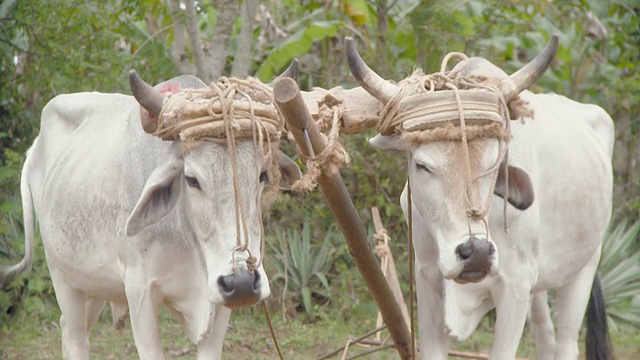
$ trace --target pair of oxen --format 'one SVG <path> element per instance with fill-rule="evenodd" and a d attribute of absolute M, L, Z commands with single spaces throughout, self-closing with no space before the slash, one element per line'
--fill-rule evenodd
<path fill-rule="evenodd" d="M 427 76 L 419 72 L 397 84 L 382 79 L 363 62 L 350 38 L 345 41 L 350 69 L 369 100 L 359 103 L 339 98 L 352 114 L 368 113 L 380 118 L 379 134 L 369 142 L 384 150 L 398 150 L 408 155 L 408 181 L 400 199 L 406 220 L 412 226 L 419 325 L 418 357 L 425 359 L 446 359 L 450 340 L 469 337 L 487 311 L 496 308 L 497 319 L 490 359 L 514 359 L 529 311 L 539 359 L 578 359 L 578 335 L 588 303 L 595 316 L 588 316 L 588 359 L 610 358 L 602 295 L 596 271 L 600 256 L 601 240 L 611 218 L 613 123 L 606 111 L 594 105 L 582 104 L 554 94 L 534 94 L 525 90 L 545 72 L 557 51 L 558 39 L 554 35 L 541 54 L 510 77 L 484 58 L 464 58 L 451 71 Z M 36 213 L 56 295 L 62 314 L 60 321 L 65 359 L 89 359 L 89 332 L 108 300 L 121 322 L 129 310 L 136 347 L 141 359 L 162 359 L 164 354 L 157 330 L 158 310 L 164 306 L 177 318 L 189 338 L 197 345 L 197 359 L 220 359 L 231 308 L 256 304 L 270 294 L 268 279 L 262 267 L 263 235 L 260 198 L 265 186 L 287 188 L 301 176 L 296 164 L 274 147 L 281 135 L 283 120 L 276 120 L 275 131 L 251 123 L 249 136 L 233 138 L 240 125 L 233 109 L 244 108 L 244 120 L 276 111 L 272 104 L 234 106 L 221 99 L 232 91 L 231 103 L 257 97 L 240 87 L 211 89 L 194 77 L 182 76 L 151 88 L 132 71 L 130 79 L 133 96 L 92 92 L 56 96 L 43 110 L 40 133 L 27 155 L 21 181 L 27 253 L 20 263 L 2 272 L 4 276 L 16 274 L 28 267 L 32 258 Z M 220 96 L 216 106 L 206 102 L 193 126 L 212 126 L 203 118 L 222 117 L 224 125 L 196 136 L 182 123 L 180 107 L 202 89 Z M 557 332 L 552 322 L 546 294 L 555 289 Z M 157 137 L 160 119 L 174 117 L 175 124 L 161 139 Z M 174 109 L 165 109 L 172 98 Z M 285 77 L 298 71 L 290 68 Z"/>

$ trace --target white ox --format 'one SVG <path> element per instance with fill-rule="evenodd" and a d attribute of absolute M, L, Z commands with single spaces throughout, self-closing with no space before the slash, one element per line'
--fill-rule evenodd
<path fill-rule="evenodd" d="M 234 189 L 227 144 L 207 141 L 183 150 L 180 141 L 163 141 L 145 132 L 162 109 L 162 96 L 158 89 L 194 88 L 205 87 L 204 83 L 192 76 L 182 76 L 152 88 L 132 72 L 130 78 L 134 96 L 93 92 L 58 95 L 43 108 L 40 134 L 28 153 L 23 170 L 21 188 L 24 209 L 26 240 L 25 259 L 0 275 L 11 276 L 28 267 L 33 253 L 34 209 L 38 218 L 47 261 L 61 313 L 63 356 L 69 359 L 89 359 L 89 332 L 107 301 L 113 302 L 114 310 L 121 315 L 129 308 L 132 329 L 139 358 L 155 360 L 164 358 L 157 328 L 159 307 L 166 307 L 179 321 L 186 334 L 197 346 L 197 359 L 220 359 L 231 308 L 252 305 L 266 298 L 270 292 L 268 279 L 261 265 L 251 271 L 246 261 L 247 251 L 233 253 L 237 246 Z M 261 195 L 269 165 L 251 140 L 238 140 L 236 157 L 239 189 L 246 217 L 248 251 L 260 262 L 262 234 Z M 300 177 L 298 166 L 280 152 L 281 186 Z"/>
<path fill-rule="evenodd" d="M 543 52 L 511 77 L 485 59 L 471 58 L 456 66 L 465 75 L 480 75 L 492 79 L 508 101 L 519 95 L 534 112 L 534 117 L 523 121 L 512 121 L 508 158 L 508 233 L 504 231 L 503 198 L 505 194 L 505 173 L 500 171 L 487 216 L 488 230 L 482 220 L 467 218 L 468 202 L 465 196 L 467 184 L 465 152 L 461 141 L 437 141 L 409 144 L 400 134 L 378 135 L 369 142 L 384 150 L 397 150 L 408 153 L 408 184 L 411 192 L 413 243 L 416 264 L 415 275 L 418 305 L 420 358 L 432 360 L 446 359 L 451 339 L 463 340 L 473 332 L 484 315 L 495 306 L 497 317 L 490 359 L 514 359 L 524 327 L 528 309 L 532 309 L 532 324 L 539 359 L 578 359 L 578 336 L 588 301 L 605 323 L 589 324 L 588 349 L 600 340 L 606 354 L 593 354 L 588 350 L 587 359 L 609 359 L 608 335 L 598 276 L 594 279 L 600 256 L 602 236 L 609 222 L 612 205 L 612 158 L 614 129 L 611 117 L 599 106 L 579 103 L 556 94 L 534 94 L 524 90 L 545 72 L 558 47 L 555 35 Z M 491 176 L 484 176 L 496 162 L 499 142 L 495 139 L 480 138 L 469 142 L 471 189 L 482 205 L 491 194 Z M 353 42 L 347 40 L 347 58 L 354 77 L 372 95 L 385 104 L 397 94 L 399 87 L 383 79 L 370 69 L 359 56 Z M 549 313 L 546 292 L 551 289 L 556 290 L 557 337 Z M 405 216 L 409 220 L 408 189 L 406 185 L 400 199 Z M 592 301 L 589 295 L 593 285 Z"/>

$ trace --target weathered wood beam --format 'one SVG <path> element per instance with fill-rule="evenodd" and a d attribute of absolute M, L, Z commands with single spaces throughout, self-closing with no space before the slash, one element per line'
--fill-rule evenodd
<path fill-rule="evenodd" d="M 407 325 L 404 320 L 403 315 L 381 270 L 366 234 L 364 227 L 353 204 L 340 174 L 327 175 L 323 173 L 318 177 L 318 184 L 343 233 L 356 264 L 381 312 L 401 359 L 411 359 L 412 352 L 410 348 L 411 338 Z M 288 124 L 290 130 L 304 155 L 309 156 L 303 130 L 306 130 L 315 154 L 321 153 L 324 149 L 325 143 L 312 118 L 295 81 L 290 78 L 282 78 L 276 80 L 274 84 L 274 98 L 278 107 Z"/>

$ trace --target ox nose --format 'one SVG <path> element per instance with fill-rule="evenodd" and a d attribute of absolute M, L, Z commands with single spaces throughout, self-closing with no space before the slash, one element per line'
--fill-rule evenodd
<path fill-rule="evenodd" d="M 253 305 L 259 301 L 261 295 L 260 286 L 261 278 L 258 271 L 250 271 L 247 269 L 240 269 L 233 274 L 218 277 L 217 285 L 224 300 L 225 307 L 234 308 Z"/>
<path fill-rule="evenodd" d="M 455 280 L 461 283 L 474 282 L 479 282 L 487 275 L 492 265 L 493 256 L 495 253 L 495 247 L 487 239 L 474 237 L 465 243 L 460 245 L 456 249 L 456 254 L 463 265 L 463 269 L 460 275 Z"/>

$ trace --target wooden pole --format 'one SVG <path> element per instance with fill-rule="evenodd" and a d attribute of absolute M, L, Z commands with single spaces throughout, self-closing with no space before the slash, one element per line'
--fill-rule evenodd
<path fill-rule="evenodd" d="M 327 175 L 323 173 L 318 178 L 318 184 L 329 206 L 345 237 L 350 252 L 373 297 L 377 304 L 401 359 L 411 359 L 411 337 L 401 311 L 381 270 L 370 245 L 365 230 L 354 206 L 340 174 Z M 301 151 L 305 156 L 309 156 L 303 131 L 306 130 L 315 155 L 321 153 L 325 147 L 324 140 L 317 128 L 302 97 L 296 82 L 290 78 L 282 78 L 276 80 L 273 87 L 275 101 L 286 121 Z"/>

